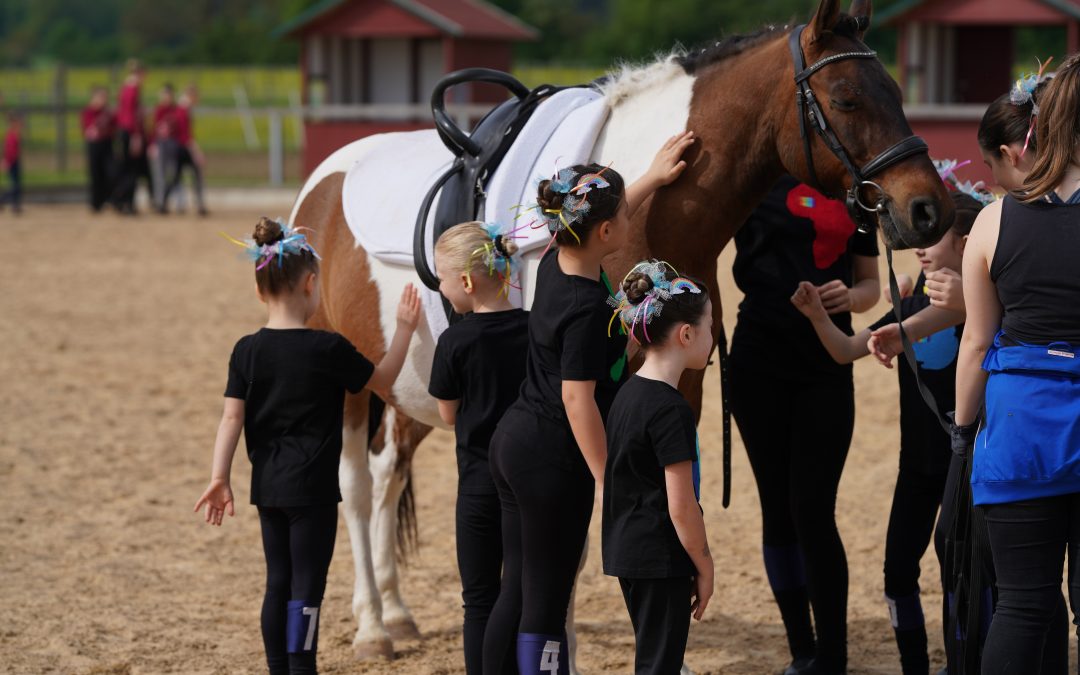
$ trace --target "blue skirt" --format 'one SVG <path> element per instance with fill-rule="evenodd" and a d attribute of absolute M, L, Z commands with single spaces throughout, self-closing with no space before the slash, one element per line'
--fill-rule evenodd
<path fill-rule="evenodd" d="M 989 372 L 985 395 L 986 421 L 976 440 L 971 479 L 974 503 L 978 505 L 1013 502 L 1080 492 L 1080 352 L 1068 344 L 1004 346 L 999 332 L 983 363 L 983 369 Z"/>

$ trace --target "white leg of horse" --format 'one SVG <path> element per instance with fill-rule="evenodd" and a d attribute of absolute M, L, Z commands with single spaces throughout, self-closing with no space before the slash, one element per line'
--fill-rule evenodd
<path fill-rule="evenodd" d="M 369 529 L 372 507 L 372 477 L 368 467 L 367 423 L 357 428 L 344 427 L 343 432 L 343 449 L 339 472 L 339 477 L 343 500 L 343 510 L 349 532 L 355 568 L 355 578 L 352 610 L 358 622 L 358 629 L 353 642 L 358 658 L 394 657 L 391 639 L 383 624 L 381 600 L 377 590 L 372 558 L 371 539 Z"/>
<path fill-rule="evenodd" d="M 415 621 L 400 595 L 396 553 L 398 518 L 398 504 L 405 485 L 405 478 L 395 470 L 401 450 L 393 436 L 397 412 L 393 408 L 387 407 L 384 420 L 385 440 L 382 451 L 369 457 L 373 481 L 372 522 L 373 564 L 377 586 L 382 602 L 384 623 L 392 639 L 415 639 L 420 637 Z"/>
<path fill-rule="evenodd" d="M 588 558 L 589 537 L 587 536 L 585 542 L 577 573 L 568 608 L 566 624 L 565 628 L 567 639 L 567 643 L 569 675 L 580 675 L 580 671 L 577 669 L 576 660 L 576 651 L 577 645 L 576 634 L 574 623 L 577 582 Z"/>

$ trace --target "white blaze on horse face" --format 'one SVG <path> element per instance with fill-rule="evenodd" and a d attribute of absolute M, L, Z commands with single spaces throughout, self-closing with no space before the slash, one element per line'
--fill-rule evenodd
<path fill-rule="evenodd" d="M 405 364 L 392 389 L 395 403 L 408 416 L 426 425 L 438 428 L 447 428 L 440 418 L 435 400 L 427 392 L 434 352 L 435 344 L 427 323 L 426 314 L 422 313 L 420 322 L 411 341 Z M 379 298 L 378 316 L 386 344 L 389 345 L 396 330 L 397 307 L 404 287 L 408 282 L 420 286 L 415 269 L 398 265 L 383 263 L 373 256 L 368 256 L 372 280 L 378 288 Z M 422 289 L 421 294 L 427 295 Z"/>
<path fill-rule="evenodd" d="M 695 78 L 687 74 L 681 66 L 670 58 L 639 68 L 628 68 L 614 74 L 612 81 L 602 88 L 612 108 L 610 117 L 594 148 L 592 161 L 604 165 L 610 165 L 619 172 L 629 186 L 647 171 L 656 153 L 669 138 L 685 130 L 689 116 Z"/>

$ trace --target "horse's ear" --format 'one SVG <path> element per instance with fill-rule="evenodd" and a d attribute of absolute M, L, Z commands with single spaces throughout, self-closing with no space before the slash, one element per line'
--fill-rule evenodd
<path fill-rule="evenodd" d="M 857 22 L 859 40 L 863 39 L 870 26 L 873 11 L 872 4 L 872 0 L 853 0 L 848 14 Z"/>
<path fill-rule="evenodd" d="M 839 20 L 840 13 L 839 0 L 821 0 L 818 8 L 810 24 L 813 40 L 818 39 L 822 35 L 832 30 Z"/>

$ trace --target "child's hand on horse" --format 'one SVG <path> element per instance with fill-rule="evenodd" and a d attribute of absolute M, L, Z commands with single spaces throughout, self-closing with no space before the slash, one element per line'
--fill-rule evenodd
<path fill-rule="evenodd" d="M 403 289 L 397 312 L 397 323 L 400 328 L 411 332 L 415 331 L 418 326 L 421 308 L 421 301 L 416 287 L 410 283 Z"/>
<path fill-rule="evenodd" d="M 220 526 L 227 510 L 229 516 L 234 516 L 234 500 L 229 481 L 224 479 L 213 479 L 194 507 L 194 511 L 199 512 L 205 505 L 205 521 L 209 524 Z"/>
<path fill-rule="evenodd" d="M 925 288 L 932 306 L 962 314 L 966 313 L 966 308 L 963 293 L 962 279 L 959 273 L 948 268 L 943 268 L 936 271 L 927 273 Z"/>
<path fill-rule="evenodd" d="M 658 186 L 670 184 L 686 169 L 687 162 L 681 159 L 682 155 L 687 148 L 694 143 L 696 139 L 693 131 L 685 131 L 669 138 L 657 153 L 646 175 L 650 182 Z"/>
<path fill-rule="evenodd" d="M 914 282 L 911 276 L 907 274 L 901 273 L 896 275 L 897 283 L 900 297 L 905 298 L 910 297 L 914 291 Z M 891 289 L 887 287 L 882 290 L 883 299 L 888 303 L 892 305 L 892 298 Z"/>
<path fill-rule="evenodd" d="M 834 280 L 817 287 L 817 291 L 820 297 L 823 306 L 828 314 L 832 315 L 851 311 L 852 307 L 852 301 L 850 289 L 840 280 Z"/>
<path fill-rule="evenodd" d="M 817 288 L 809 282 L 803 281 L 791 297 L 791 301 L 797 310 L 812 321 L 815 321 L 828 318 L 828 314 L 823 304 Z"/>
<path fill-rule="evenodd" d="M 899 324 L 894 323 L 882 327 L 872 332 L 867 344 L 870 354 L 882 365 L 889 369 L 893 367 L 892 360 L 904 351 L 900 333 Z"/>

